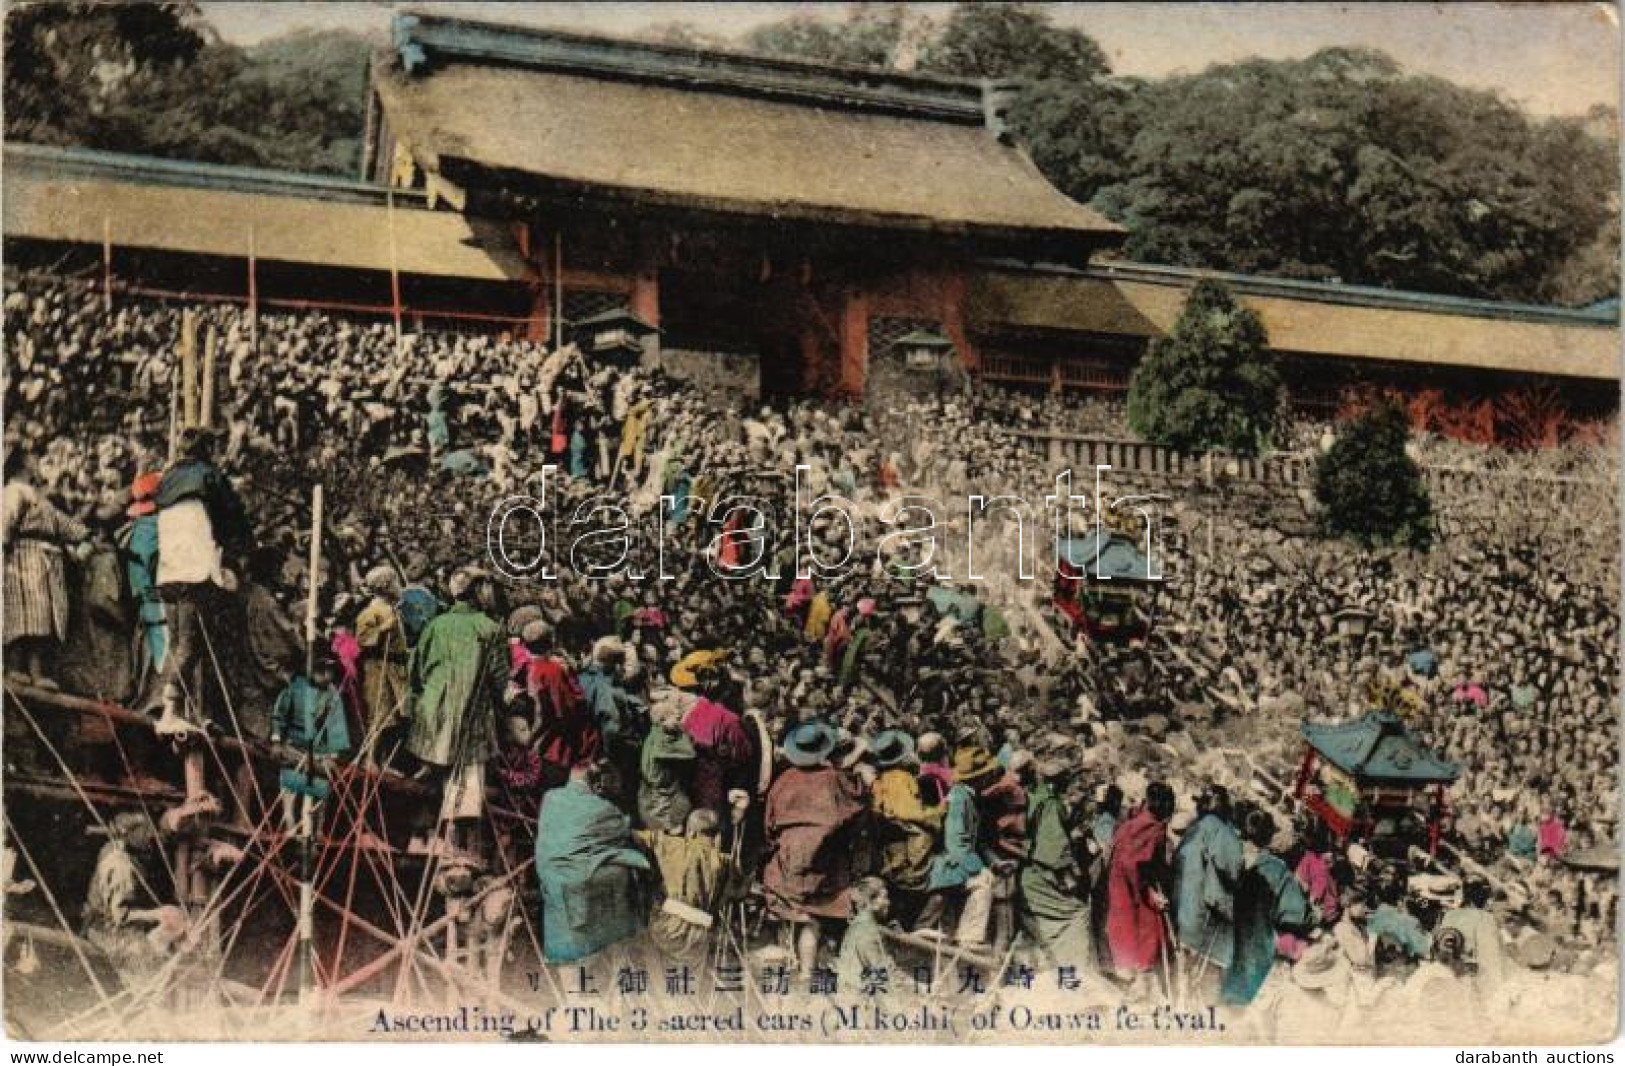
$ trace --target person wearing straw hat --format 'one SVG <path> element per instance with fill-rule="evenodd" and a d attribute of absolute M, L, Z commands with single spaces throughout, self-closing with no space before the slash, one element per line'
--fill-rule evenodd
<path fill-rule="evenodd" d="M 975 948 L 986 944 L 993 908 L 997 876 L 993 865 L 1014 866 L 1002 859 L 985 853 L 979 794 L 1004 778 L 1004 770 L 984 747 L 973 745 L 958 748 L 953 757 L 954 784 L 947 797 L 940 851 L 933 857 L 928 885 L 932 895 L 919 919 L 920 926 L 932 926 L 945 916 L 951 901 L 961 904 L 953 938 L 963 946 Z"/>
<path fill-rule="evenodd" d="M 890 891 L 892 911 L 905 928 L 912 925 L 926 899 L 932 859 L 942 828 L 945 810 L 941 805 L 927 804 L 922 797 L 913 737 L 901 730 L 889 729 L 877 734 L 869 744 L 868 753 L 878 773 L 871 792 L 879 854 L 878 874 Z"/>
<path fill-rule="evenodd" d="M 840 740 L 833 727 L 815 719 L 790 729 L 780 748 L 788 766 L 769 789 L 763 818 L 769 853 L 761 875 L 770 913 L 795 928 L 796 956 L 803 975 L 809 975 L 816 963 L 821 922 L 845 921 L 849 913 L 848 890 L 852 875 L 850 846 L 857 822 L 866 809 L 859 779 L 828 764 Z"/>

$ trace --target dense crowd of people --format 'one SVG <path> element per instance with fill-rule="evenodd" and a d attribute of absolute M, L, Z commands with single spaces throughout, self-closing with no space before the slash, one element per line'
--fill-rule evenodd
<path fill-rule="evenodd" d="M 1452 537 L 1430 556 L 1368 552 L 1282 533 L 1220 500 L 1175 497 L 1162 515 L 1168 582 L 1150 601 L 1150 636 L 1123 647 L 1084 640 L 1050 601 L 1049 581 L 1018 582 L 1007 536 L 984 557 L 985 583 L 951 582 L 917 568 L 879 520 L 905 496 L 1051 492 L 1057 470 L 1009 428 L 1119 429 L 1119 410 L 980 388 L 877 410 L 800 400 L 736 411 L 653 370 L 500 338 L 395 332 L 313 313 L 246 318 L 241 310 L 124 302 L 110 312 L 70 283 L 28 277 L 6 296 L 5 647 L 9 680 L 126 702 L 188 753 L 184 818 L 217 812 L 223 788 L 198 752 L 213 730 L 275 744 L 285 795 L 319 808 L 333 760 L 352 760 L 431 784 L 440 814 L 402 846 L 475 871 L 517 854 L 532 862 L 547 961 L 578 962 L 638 939 L 669 959 L 703 958 L 734 908 L 762 916 L 800 978 L 829 970 L 844 987 L 871 987 L 899 953 L 951 946 L 969 960 L 1069 968 L 1129 998 L 1182 987 L 1233 1006 L 1280 994 L 1361 1004 L 1453 973 L 1488 1010 L 1517 966 L 1585 973 L 1613 964 L 1615 885 L 1562 861 L 1616 839 L 1617 544 L 1598 535 L 1596 566 L 1554 573 L 1539 566 L 1539 547 Z M 1461 773 L 1437 826 L 1394 851 L 1341 840 L 1287 800 L 1304 720 L 1346 719 L 1387 708 Z M 486 550 L 492 504 L 546 489 L 551 514 L 570 515 L 598 492 L 623 499 L 625 534 L 589 546 L 608 577 L 560 564 L 552 581 L 513 580 Z M 194 425 L 177 413 L 175 351 L 188 330 L 215 370 Z M 798 543 L 794 470 L 804 464 L 810 497 L 840 494 L 854 521 L 819 515 Z M 939 568 L 964 574 L 968 519 L 939 528 Z M 796 574 L 804 548 L 836 560 L 849 543 L 858 564 L 838 576 Z M 762 528 L 709 504 L 728 494 L 765 500 L 773 517 Z M 320 570 L 311 580 L 310 485 L 325 487 Z M 322 616 L 309 648 L 297 620 L 313 582 Z"/>

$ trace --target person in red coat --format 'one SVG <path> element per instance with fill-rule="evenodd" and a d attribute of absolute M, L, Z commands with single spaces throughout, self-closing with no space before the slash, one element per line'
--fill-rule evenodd
<path fill-rule="evenodd" d="M 1170 950 L 1164 913 L 1168 906 L 1170 873 L 1167 826 L 1174 809 L 1173 792 L 1165 783 L 1155 782 L 1148 786 L 1144 806 L 1119 826 L 1114 835 L 1108 869 L 1106 930 L 1112 964 L 1123 977 L 1133 978 L 1158 968 Z"/>
<path fill-rule="evenodd" d="M 532 620 L 523 627 L 521 638 L 527 654 L 518 677 L 533 712 L 534 746 L 543 764 L 544 788 L 559 787 L 576 766 L 595 761 L 601 753 L 601 741 L 583 694 L 574 674 L 563 662 L 552 654 L 552 631 L 545 621 Z"/>
<path fill-rule="evenodd" d="M 768 791 L 764 816 L 770 854 L 761 876 L 771 915 L 796 926 L 796 953 L 803 976 L 810 975 L 817 960 L 820 920 L 832 923 L 848 919 L 850 908 L 848 894 L 852 873 L 852 838 L 855 824 L 866 808 L 863 786 L 856 777 L 827 764 L 838 742 L 834 730 L 824 722 L 812 721 L 793 727 L 781 746 L 789 765 Z"/>

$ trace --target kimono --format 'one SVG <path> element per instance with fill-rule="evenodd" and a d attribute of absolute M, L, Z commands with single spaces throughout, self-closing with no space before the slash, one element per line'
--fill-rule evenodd
<path fill-rule="evenodd" d="M 1507 850 L 1511 855 L 1526 860 L 1533 861 L 1537 855 L 1537 838 L 1535 830 L 1528 825 L 1519 823 L 1509 831 L 1507 841 Z"/>
<path fill-rule="evenodd" d="M 710 700 L 700 699 L 687 712 L 681 726 L 692 742 L 695 755 L 690 791 L 694 806 L 721 811 L 727 806 L 727 793 L 731 787 L 743 787 L 753 756 L 752 744 L 738 716 L 726 707 Z"/>
<path fill-rule="evenodd" d="M 1305 851 L 1296 868 L 1295 875 L 1304 888 L 1311 904 L 1317 908 L 1323 920 L 1328 924 L 1335 923 L 1340 913 L 1340 899 L 1337 885 L 1332 875 L 1330 865 L 1322 854 L 1312 851 Z"/>
<path fill-rule="evenodd" d="M 605 745 L 611 744 L 624 735 L 633 733 L 635 724 L 634 717 L 642 706 L 642 701 L 621 689 L 610 676 L 595 665 L 582 670 L 576 678 L 587 705 L 591 710 L 595 726 Z"/>
<path fill-rule="evenodd" d="M 414 646 L 425 627 L 439 613 L 441 606 L 432 593 L 420 585 L 410 585 L 401 592 L 397 607 L 397 613 L 408 647 Z"/>
<path fill-rule="evenodd" d="M 1030 834 L 1018 880 L 1018 914 L 1023 928 L 1045 954 L 1060 964 L 1082 965 L 1088 962 L 1091 950 L 1087 908 L 1078 895 L 1068 889 L 1067 878 L 1077 870 L 1070 837 L 1070 816 L 1062 800 L 1050 784 L 1040 782 L 1027 793 L 1028 804 L 1026 822 Z"/>
<path fill-rule="evenodd" d="M 539 749 L 542 760 L 555 770 L 566 773 L 575 766 L 596 759 L 600 749 L 600 739 L 590 716 L 583 693 L 576 679 L 560 661 L 548 656 L 533 656 L 525 663 L 522 674 L 525 691 L 535 705 L 541 739 Z"/>
<path fill-rule="evenodd" d="M 923 763 L 920 768 L 918 777 L 921 791 L 922 801 L 929 806 L 939 806 L 945 802 L 954 785 L 952 771 L 943 763 Z"/>
<path fill-rule="evenodd" d="M 1548 817 L 1539 822 L 1537 830 L 1537 850 L 1540 857 L 1560 859 L 1567 844 L 1567 831 L 1562 821 L 1555 817 Z"/>
<path fill-rule="evenodd" d="M 640 876 L 651 868 L 644 855 L 632 847 L 631 825 L 627 816 L 580 781 L 573 780 L 544 796 L 536 835 L 535 860 L 542 901 L 543 952 L 547 963 L 572 962 L 591 957 L 609 946 L 633 938 L 642 932 L 646 910 Z"/>
<path fill-rule="evenodd" d="M 804 626 L 804 636 L 807 641 L 816 643 L 822 641 L 827 630 L 832 609 L 828 596 L 824 592 L 820 591 L 815 594 L 810 603 Z"/>
<path fill-rule="evenodd" d="M 879 876 L 890 886 L 910 892 L 923 892 L 927 887 L 937 838 L 941 833 L 946 812 L 941 805 L 924 803 L 918 778 L 907 769 L 892 767 L 881 772 L 873 786 L 872 801 L 879 847 Z"/>
<path fill-rule="evenodd" d="M 849 607 L 842 607 L 831 616 L 825 634 L 823 644 L 823 661 L 826 669 L 833 669 L 851 639 L 852 629 L 849 619 L 852 612 Z"/>
<path fill-rule="evenodd" d="M 1234 904 L 1235 932 L 1232 964 L 1227 971 L 1219 992 L 1221 1004 L 1241 1006 L 1253 1002 L 1275 963 L 1277 936 L 1284 932 L 1296 935 L 1307 933 L 1313 921 L 1310 905 L 1301 885 L 1278 856 L 1265 850 L 1243 874 L 1237 886 Z"/>
<path fill-rule="evenodd" d="M 1235 938 L 1232 900 L 1244 866 L 1241 840 L 1233 827 L 1216 815 L 1204 814 L 1185 833 L 1173 858 L 1174 895 L 1172 900 L 1175 929 L 1180 945 L 1223 970 L 1231 965 Z"/>
<path fill-rule="evenodd" d="M 167 646 L 164 606 L 156 591 L 156 579 L 158 563 L 158 536 L 157 521 L 155 515 L 145 515 L 134 518 L 121 540 L 120 546 L 125 558 L 125 580 L 131 597 L 137 605 L 139 631 L 141 640 L 139 672 L 151 678 L 162 668 Z"/>
<path fill-rule="evenodd" d="M 4 487 L 4 519 L 6 548 L 4 564 L 4 638 L 7 643 L 21 637 L 51 638 L 60 641 L 67 635 L 69 601 L 63 549 L 69 541 L 82 540 L 89 534 L 83 525 L 56 508 L 35 487 L 16 481 Z"/>
<path fill-rule="evenodd" d="M 241 624 L 232 628 L 241 644 L 229 655 L 221 654 L 221 663 L 232 663 L 231 678 L 236 690 L 235 709 L 241 729 L 249 736 L 264 737 L 269 735 L 272 706 L 288 677 L 301 667 L 303 656 L 302 643 L 296 625 L 273 594 L 261 584 L 250 582 L 244 585 L 240 605 L 229 609 L 242 611 L 237 619 Z"/>
<path fill-rule="evenodd" d="M 848 996 L 866 993 L 865 984 L 872 984 L 868 994 L 890 987 L 889 982 L 901 976 L 897 965 L 886 946 L 879 924 L 870 911 L 862 911 L 852 917 L 843 936 L 835 966 L 837 991 Z"/>
<path fill-rule="evenodd" d="M 844 919 L 849 915 L 848 892 L 851 876 L 851 845 L 855 824 L 866 809 L 858 779 L 828 766 L 787 769 L 769 789 L 764 812 L 765 830 L 770 852 L 761 877 L 771 913 L 783 919 L 803 920 L 809 917 Z"/>
<path fill-rule="evenodd" d="M 68 691 L 95 695 L 114 702 L 122 702 L 135 686 L 135 657 L 131 639 L 132 615 L 124 593 L 123 575 L 118 554 L 109 549 L 99 549 L 82 562 L 74 576 L 75 609 L 68 617 L 68 633 L 59 658 L 60 681 Z"/>
<path fill-rule="evenodd" d="M 576 479 L 588 476 L 590 469 L 590 447 L 589 442 L 581 427 L 578 425 L 571 430 L 569 442 L 568 473 L 571 478 Z"/>
<path fill-rule="evenodd" d="M 381 730 L 406 714 L 408 649 L 405 631 L 396 608 L 384 598 L 374 597 L 357 617 L 354 636 L 361 652 L 359 672 L 359 700 L 364 721 L 370 730 Z"/>
<path fill-rule="evenodd" d="M 717 910 L 725 902 L 739 871 L 712 840 L 652 831 L 638 831 L 637 840 L 654 856 L 663 895 L 662 903 L 649 915 L 649 938 L 658 952 L 667 958 L 684 961 L 697 961 L 703 957 Z"/>
<path fill-rule="evenodd" d="M 496 750 L 495 719 L 507 673 L 507 650 L 501 626 L 472 606 L 458 603 L 439 615 L 425 627 L 411 658 L 412 721 L 407 743 L 410 753 L 424 763 L 447 768 L 457 768 L 485 763 Z"/>
<path fill-rule="evenodd" d="M 498 801 L 490 810 L 493 825 L 502 837 L 524 836 L 528 841 L 539 810 L 544 783 L 543 761 L 537 752 L 527 747 L 504 746 L 498 753 L 494 768 L 497 785 L 493 793 Z"/>
<path fill-rule="evenodd" d="M 695 759 L 695 750 L 689 737 L 679 729 L 673 730 L 657 724 L 649 732 L 643 743 L 640 760 L 640 786 L 638 796 L 638 812 L 645 826 L 671 833 L 682 833 L 693 805 L 683 786 L 687 765 Z"/>
<path fill-rule="evenodd" d="M 131 921 L 131 911 L 154 909 L 155 901 L 136 861 L 123 840 L 108 840 L 100 849 L 86 894 L 83 916 L 85 938 L 102 951 L 127 983 L 154 973 L 163 963 L 167 954 L 151 934 L 151 929 Z"/>
<path fill-rule="evenodd" d="M 839 675 L 839 682 L 843 687 L 853 683 L 864 652 L 872 631 L 866 624 L 855 628 L 845 647 Z"/>
<path fill-rule="evenodd" d="M 165 471 L 156 496 L 159 548 L 157 579 L 159 585 L 219 584 L 225 551 L 239 549 L 248 542 L 251 532 L 244 506 L 225 476 L 205 461 L 185 460 Z"/>
<path fill-rule="evenodd" d="M 1148 898 L 1152 889 L 1164 890 L 1168 871 L 1166 825 L 1146 809 L 1141 809 L 1121 824 L 1115 832 L 1107 870 L 1105 931 L 1112 962 L 1119 970 L 1143 972 L 1153 969 L 1167 946 L 1164 919 Z"/>
<path fill-rule="evenodd" d="M 969 786 L 957 784 L 949 791 L 943 827 L 942 851 L 932 859 L 927 886 L 932 891 L 961 887 L 986 868 L 987 864 L 979 851 L 980 819 L 975 792 Z"/>
<path fill-rule="evenodd" d="M 653 406 L 650 400 L 641 400 L 630 408 L 622 427 L 622 434 L 618 458 L 624 461 L 629 472 L 639 469 L 642 465 L 647 439 L 647 432 Z"/>
<path fill-rule="evenodd" d="M 310 759 L 342 755 L 350 749 L 350 738 L 339 690 L 330 685 L 319 688 L 301 674 L 295 676 L 278 698 L 272 712 L 272 735 Z M 330 784 L 303 758 L 298 766 L 283 766 L 279 774 L 279 786 L 285 791 L 304 795 L 320 802 L 330 795 Z"/>

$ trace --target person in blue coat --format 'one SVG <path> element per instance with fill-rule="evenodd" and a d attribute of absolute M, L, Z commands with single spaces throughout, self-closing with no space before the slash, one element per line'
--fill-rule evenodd
<path fill-rule="evenodd" d="M 1277 829 L 1273 818 L 1263 810 L 1251 811 L 1245 825 L 1246 840 L 1257 849 L 1256 858 L 1239 879 L 1234 904 L 1235 932 L 1232 963 L 1220 987 L 1220 1003 L 1231 1006 L 1246 1006 L 1257 996 L 1274 965 L 1278 933 L 1285 932 L 1306 936 L 1314 922 L 1314 913 L 1303 888 L 1284 861 L 1268 849 Z"/>
<path fill-rule="evenodd" d="M 1198 817 L 1184 833 L 1173 859 L 1174 879 L 1173 914 L 1178 941 L 1191 960 L 1191 974 L 1220 974 L 1231 965 L 1234 944 L 1233 901 L 1244 863 L 1241 839 L 1232 824 L 1232 806 L 1228 791 L 1219 785 L 1211 785 L 1197 798 Z"/>
<path fill-rule="evenodd" d="M 542 902 L 543 952 L 547 963 L 567 963 L 585 959 L 643 932 L 648 910 L 645 884 L 650 868 L 649 860 L 634 846 L 630 819 L 606 797 L 619 792 L 612 767 L 600 764 L 575 768 L 568 782 L 544 795 L 536 833 L 535 861 Z"/>
<path fill-rule="evenodd" d="M 331 789 L 328 775 L 333 761 L 350 750 L 350 738 L 342 699 L 336 686 L 337 664 L 330 653 L 317 656 L 309 676 L 302 672 L 295 675 L 275 701 L 271 718 L 271 741 L 281 756 L 279 787 L 283 802 L 285 823 L 290 832 L 296 829 L 305 815 L 330 797 Z"/>

